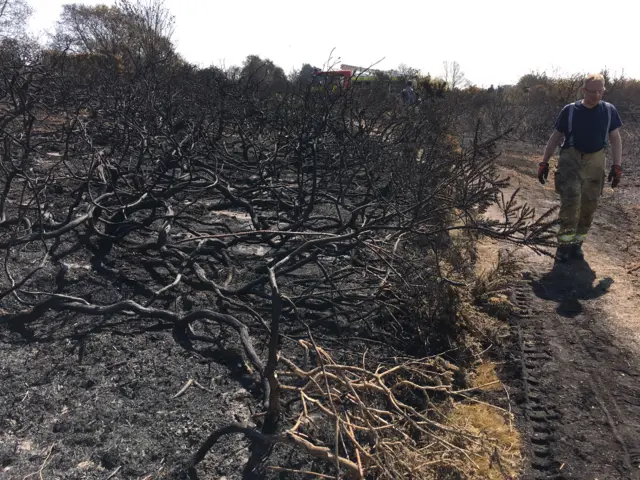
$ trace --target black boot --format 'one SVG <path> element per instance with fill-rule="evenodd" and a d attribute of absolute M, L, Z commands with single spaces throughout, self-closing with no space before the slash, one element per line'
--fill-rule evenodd
<path fill-rule="evenodd" d="M 559 245 L 556 251 L 555 258 L 556 261 L 562 263 L 566 262 L 571 258 L 572 254 L 572 250 L 573 246 L 571 245 Z"/>
<path fill-rule="evenodd" d="M 584 258 L 584 253 L 582 249 L 582 241 L 571 246 L 571 257 L 579 260 L 583 260 Z"/>

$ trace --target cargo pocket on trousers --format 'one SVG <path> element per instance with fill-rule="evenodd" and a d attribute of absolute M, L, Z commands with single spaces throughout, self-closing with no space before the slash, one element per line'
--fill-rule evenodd
<path fill-rule="evenodd" d="M 559 170 L 554 171 L 554 184 L 555 192 L 558 194 L 562 193 L 561 192 L 561 187 L 562 185 L 561 180 L 561 176 Z"/>

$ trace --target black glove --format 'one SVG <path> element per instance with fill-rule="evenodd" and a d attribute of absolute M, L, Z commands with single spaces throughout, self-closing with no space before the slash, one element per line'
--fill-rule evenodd
<path fill-rule="evenodd" d="M 548 162 L 540 162 L 539 165 L 538 174 L 538 178 L 541 184 L 545 184 L 546 179 L 547 180 L 549 173 L 549 166 Z"/>
<path fill-rule="evenodd" d="M 618 185 L 620 181 L 622 174 L 622 170 L 621 166 L 617 165 L 612 165 L 608 178 L 608 181 L 611 182 L 611 187 L 615 189 Z"/>

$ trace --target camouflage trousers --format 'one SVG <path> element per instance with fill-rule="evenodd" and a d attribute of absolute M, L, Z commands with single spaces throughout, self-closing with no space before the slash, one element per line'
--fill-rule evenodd
<path fill-rule="evenodd" d="M 554 179 L 555 189 L 560 196 L 560 203 L 558 240 L 559 244 L 572 244 L 581 243 L 585 240 L 594 217 L 605 183 L 605 159 L 604 150 L 587 154 L 582 153 L 574 148 L 561 149 L 560 157 Z"/>

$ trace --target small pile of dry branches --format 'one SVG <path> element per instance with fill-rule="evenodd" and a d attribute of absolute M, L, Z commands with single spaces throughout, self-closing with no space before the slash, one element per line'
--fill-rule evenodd
<path fill-rule="evenodd" d="M 358 478 L 400 479 L 405 478 L 430 479 L 443 472 L 456 472 L 472 475 L 471 468 L 479 469 L 474 459 L 499 456 L 499 448 L 484 436 L 480 436 L 459 425 L 447 425 L 449 413 L 454 404 L 454 400 L 482 387 L 455 390 L 456 367 L 439 356 L 406 360 L 395 358 L 388 365 L 380 364 L 374 369 L 367 367 L 366 354 L 362 359 L 362 366 L 340 364 L 311 338 L 311 342 L 300 339 L 299 344 L 304 350 L 305 364 L 312 358 L 316 366 L 308 370 L 298 367 L 293 361 L 281 356 L 279 361 L 288 368 L 278 374 L 281 391 L 296 396 L 288 404 L 295 404 L 287 414 L 288 423 L 294 425 L 279 433 L 267 436 L 246 425 L 234 424 L 214 432 L 191 461 L 191 468 L 195 467 L 218 439 L 225 434 L 242 433 L 254 440 L 267 444 L 287 444 L 334 467 L 335 473 L 296 470 L 273 466 L 270 470 L 302 473 L 322 478 Z"/>

